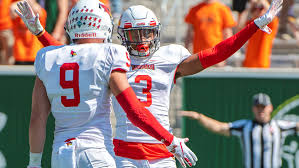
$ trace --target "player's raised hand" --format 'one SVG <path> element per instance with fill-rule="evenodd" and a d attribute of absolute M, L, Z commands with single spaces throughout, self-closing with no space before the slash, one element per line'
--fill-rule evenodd
<path fill-rule="evenodd" d="M 254 20 L 255 23 L 260 29 L 269 34 L 273 31 L 267 26 L 274 18 L 280 11 L 282 8 L 283 0 L 272 0 L 271 4 L 268 10 L 265 14 L 258 18 Z"/>
<path fill-rule="evenodd" d="M 44 29 L 41 24 L 39 20 L 39 16 L 37 13 L 36 16 L 33 10 L 27 1 L 25 0 L 26 1 L 21 1 L 17 3 L 19 10 L 15 9 L 15 11 L 21 18 L 25 24 L 26 26 L 32 34 L 37 35 L 43 32 L 44 30 Z"/>
<path fill-rule="evenodd" d="M 186 167 L 186 163 L 189 167 L 194 166 L 195 166 L 197 161 L 198 160 L 196 156 L 196 155 L 184 144 L 190 140 L 187 138 L 183 138 L 185 139 L 174 137 L 172 143 L 168 146 L 167 147 L 168 151 L 172 153 L 177 159 L 183 167 Z"/>

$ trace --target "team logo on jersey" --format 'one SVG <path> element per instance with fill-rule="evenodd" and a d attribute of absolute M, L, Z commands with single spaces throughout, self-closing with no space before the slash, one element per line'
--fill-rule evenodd
<path fill-rule="evenodd" d="M 67 146 L 71 146 L 72 144 L 72 142 L 67 142 L 67 144 L 66 142 Z"/>
<path fill-rule="evenodd" d="M 143 65 L 131 65 L 132 69 L 132 70 L 141 69 L 148 69 L 155 70 L 155 65 L 153 64 L 145 64 Z"/>
<path fill-rule="evenodd" d="M 75 51 L 71 50 L 71 53 L 70 53 L 72 57 L 76 56 L 77 54 Z"/>
<path fill-rule="evenodd" d="M 64 143 L 65 141 L 67 146 L 71 146 L 72 145 L 72 141 L 77 139 L 75 138 L 72 138 L 65 140 Z"/>

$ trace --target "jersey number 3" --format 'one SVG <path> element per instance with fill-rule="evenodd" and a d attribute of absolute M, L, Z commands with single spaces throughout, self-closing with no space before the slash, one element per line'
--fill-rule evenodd
<path fill-rule="evenodd" d="M 150 91 L 152 87 L 152 78 L 150 76 L 146 75 L 138 75 L 137 77 L 136 75 L 135 82 L 136 83 L 140 83 L 141 79 L 142 80 L 146 81 L 147 85 L 147 87 L 145 88 L 143 88 L 142 93 L 146 95 L 147 96 L 147 100 L 145 101 L 138 100 L 145 106 L 148 107 L 152 104 L 152 96 L 150 92 Z"/>
<path fill-rule="evenodd" d="M 60 68 L 60 86 L 64 89 L 68 89 L 72 88 L 73 89 L 74 97 L 73 99 L 67 99 L 67 97 L 65 96 L 61 96 L 61 103 L 66 107 L 76 107 L 79 105 L 80 101 L 79 82 L 79 65 L 76 63 L 64 63 Z M 66 80 L 66 71 L 69 71 L 67 70 L 72 70 L 73 72 L 73 80 L 67 81 Z"/>

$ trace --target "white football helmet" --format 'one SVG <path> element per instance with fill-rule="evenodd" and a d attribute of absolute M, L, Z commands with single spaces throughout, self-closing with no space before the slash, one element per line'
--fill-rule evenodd
<path fill-rule="evenodd" d="M 81 0 L 77 2 L 77 3 L 72 9 L 69 14 L 65 28 L 71 40 L 77 39 L 88 38 L 98 38 L 105 39 L 105 42 L 111 42 L 111 38 L 112 34 L 113 26 L 111 14 L 109 10 L 103 3 L 98 0 Z"/>
<path fill-rule="evenodd" d="M 118 33 L 120 36 L 123 45 L 127 47 L 127 49 L 131 56 L 135 56 L 144 57 L 149 56 L 159 49 L 160 43 L 160 30 L 161 28 L 160 23 L 154 13 L 149 9 L 141 5 L 132 6 L 125 10 L 122 15 L 120 19 L 118 29 Z"/>

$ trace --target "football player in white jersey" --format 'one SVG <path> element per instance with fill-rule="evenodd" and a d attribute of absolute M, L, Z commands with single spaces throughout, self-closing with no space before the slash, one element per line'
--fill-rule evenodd
<path fill-rule="evenodd" d="M 127 74 L 128 80 L 140 101 L 158 120 L 167 130 L 171 130 L 168 116 L 170 92 L 177 78 L 197 73 L 212 65 L 214 65 L 226 59 L 236 51 L 257 31 L 259 27 L 269 32 L 270 31 L 266 25 L 270 22 L 279 10 L 282 2 L 274 0 L 270 9 L 267 14 L 251 23 L 247 27 L 231 38 L 222 42 L 213 48 L 193 55 L 190 54 L 187 49 L 180 45 L 169 45 L 160 47 L 160 24 L 154 13 L 149 9 L 140 5 L 136 6 L 132 6 L 123 12 L 118 29 L 118 32 L 122 41 L 122 45 L 126 46 L 130 54 L 131 62 L 131 67 Z M 146 165 L 151 168 L 172 167 L 176 167 L 175 163 L 170 154 L 162 144 L 133 125 L 125 116 L 124 112 L 116 101 L 113 101 L 113 106 L 117 121 L 116 130 L 116 135 L 113 140 L 117 167 L 139 167 Z M 135 152 L 129 153 L 125 151 L 133 151 Z M 185 163 L 181 163 L 185 168 Z"/>
<path fill-rule="evenodd" d="M 143 105 L 139 101 L 127 80 L 126 73 L 130 67 L 130 61 L 129 56 L 125 47 L 120 45 L 109 43 L 113 26 L 110 13 L 104 5 L 98 0 L 81 0 L 70 11 L 67 23 L 66 30 L 74 44 L 59 46 L 52 46 L 41 49 L 37 54 L 35 63 L 36 79 L 32 96 L 32 108 L 29 132 L 30 154 L 29 168 L 41 167 L 41 161 L 43 148 L 46 135 L 46 124 L 49 113 L 52 112 L 55 119 L 55 129 L 51 164 L 53 168 L 89 168 L 115 167 L 114 155 L 112 147 L 112 134 L 110 120 L 111 94 L 114 95 L 132 123 L 158 140 L 168 146 L 169 150 L 191 165 L 195 165 L 197 159 L 193 152 L 184 144 L 184 140 L 175 137 L 167 131 Z M 15 11 L 26 21 L 26 17 L 34 18 L 33 22 L 37 22 L 34 13 L 27 13 L 24 11 L 32 11 L 27 2 L 19 2 L 18 4 L 20 11 Z M 31 23 L 27 20 L 27 25 Z"/>
<path fill-rule="evenodd" d="M 143 6 L 133 6 L 126 10 L 121 17 L 118 32 L 120 34 L 123 45 L 126 46 L 130 54 L 131 62 L 131 66 L 127 74 L 128 81 L 136 93 L 139 100 L 157 119 L 166 129 L 170 130 L 168 114 L 170 92 L 176 79 L 180 77 L 194 74 L 199 72 L 226 59 L 241 47 L 259 28 L 268 33 L 271 31 L 267 26 L 281 9 L 282 0 L 273 0 L 269 9 L 264 15 L 249 24 L 237 34 L 210 49 L 191 55 L 183 46 L 177 45 L 171 45 L 160 47 L 160 24 L 154 13 L 149 9 Z M 113 101 L 114 109 L 117 118 L 116 133 L 114 140 L 114 150 L 116 155 L 116 161 L 117 167 L 176 167 L 172 156 L 161 142 L 155 140 L 133 125 L 127 118 L 123 110 L 116 101 Z M 44 45 L 49 45 L 51 38 L 47 33 L 43 33 L 39 38 Z M 185 167 L 185 163 L 179 158 L 180 163 Z"/>

